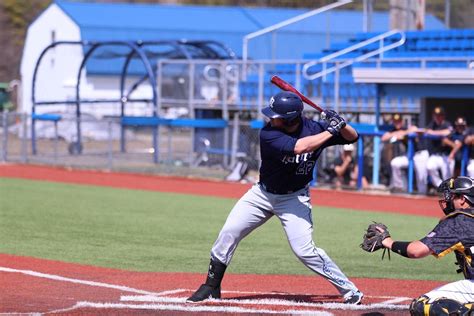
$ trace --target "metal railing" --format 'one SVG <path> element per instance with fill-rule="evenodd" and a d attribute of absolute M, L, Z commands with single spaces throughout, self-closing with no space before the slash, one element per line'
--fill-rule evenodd
<path fill-rule="evenodd" d="M 351 65 L 356 62 L 362 61 L 380 54 L 382 59 L 384 52 L 388 51 L 404 44 L 406 40 L 406 37 L 404 32 L 397 30 L 392 30 L 376 36 L 348 47 L 336 52 L 323 57 L 317 60 L 306 63 L 303 67 L 303 76 L 309 80 L 314 80 L 318 78 L 325 77 L 326 75 Z M 327 68 L 327 63 L 335 63 L 336 58 L 355 51 L 366 46 L 379 41 L 379 46 L 378 48 L 353 58 L 348 58 L 332 67 Z M 401 39 L 384 47 L 384 40 L 395 35 L 400 35 Z M 323 70 L 313 74 L 308 73 L 311 68 L 318 64 L 322 65 Z"/>
<path fill-rule="evenodd" d="M 352 2 L 354 0 L 341 0 L 336 2 L 322 7 L 289 19 L 270 26 L 262 29 L 258 31 L 254 32 L 248 34 L 243 37 L 242 52 L 242 59 L 245 64 L 248 60 L 248 43 L 250 40 L 270 32 L 273 32 L 281 28 L 285 27 L 294 23 L 299 22 L 309 17 L 325 12 Z M 243 78 L 246 78 L 246 73 L 244 68 Z"/>
<path fill-rule="evenodd" d="M 415 171 L 414 164 L 415 148 L 415 144 L 419 136 L 415 133 L 407 135 L 407 150 L 406 155 L 408 159 L 407 176 L 407 193 L 411 194 L 414 193 Z M 357 161 L 358 169 L 359 171 L 357 181 L 357 187 L 360 191 L 362 188 L 362 181 L 364 166 L 364 160 L 368 158 L 364 154 L 364 149 L 366 145 L 363 136 L 373 138 L 380 137 L 385 133 L 376 131 L 374 132 L 359 132 L 360 136 L 358 140 Z M 474 150 L 474 148 L 470 149 L 468 145 L 463 145 L 461 149 L 462 157 L 459 163 L 459 171 L 462 176 L 466 175 L 467 171 L 467 166 L 469 162 L 469 154 L 470 150 Z M 443 136 L 428 135 L 424 135 L 423 138 L 430 139 L 439 139 Z M 373 178 L 373 183 L 378 183 L 378 179 L 376 182 Z M 428 178 L 426 182 L 428 183 Z"/>
<path fill-rule="evenodd" d="M 360 67 L 364 67 L 364 64 L 373 64 L 377 68 L 381 68 L 384 66 L 400 64 L 400 68 L 407 68 L 414 69 L 418 68 L 425 69 L 429 68 L 432 69 L 438 67 L 427 67 L 431 63 L 450 63 L 457 62 L 460 69 L 474 69 L 474 56 L 445 56 L 429 57 L 421 56 L 419 57 L 386 57 L 382 59 L 378 58 L 374 59 L 367 59 L 360 61 Z M 408 62 L 410 66 L 403 64 Z M 461 64 L 466 67 L 465 68 L 461 67 Z M 451 70 L 456 68 L 449 67 Z"/>

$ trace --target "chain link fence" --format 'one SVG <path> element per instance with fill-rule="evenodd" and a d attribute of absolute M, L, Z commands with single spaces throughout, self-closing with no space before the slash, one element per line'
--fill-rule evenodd
<path fill-rule="evenodd" d="M 56 121 L 35 121 L 36 141 L 32 141 L 32 133 L 31 116 L 21 113 L 3 111 L 0 122 L 0 161 L 8 163 L 30 163 L 75 168 L 96 169 L 112 171 L 133 172 L 216 179 L 222 180 L 254 182 L 258 180 L 258 171 L 260 164 L 259 129 L 245 112 L 235 112 L 225 128 L 209 128 L 163 125 L 157 125 L 157 154 L 153 145 L 153 127 L 141 126 L 123 126 L 123 132 L 120 119 L 115 117 L 96 119 L 84 116 L 81 120 L 83 135 L 80 151 L 77 147 L 75 134 L 76 118 L 65 116 Z M 334 186 L 335 176 L 334 172 L 335 162 L 342 153 L 342 146 L 334 146 L 324 150 L 315 170 L 313 185 L 324 186 Z M 371 164 L 372 138 L 364 139 L 364 156 L 368 158 L 365 167 L 366 178 L 370 180 Z M 357 148 L 353 153 L 353 164 L 356 164 Z M 228 138 L 228 145 L 224 146 L 223 138 Z"/>
<path fill-rule="evenodd" d="M 0 126 L 0 158 L 1 162 L 44 164 L 64 167 L 87 168 L 121 171 L 129 171 L 203 177 L 223 179 L 240 163 L 244 163 L 248 170 L 258 170 L 259 158 L 258 129 L 252 127 L 249 121 L 241 118 L 238 112 L 225 128 L 209 128 L 163 125 L 157 125 L 157 154 L 153 145 L 153 127 L 145 126 L 121 126 L 119 118 L 105 117 L 101 119 L 81 118 L 82 140 L 80 148 L 78 148 L 75 135 L 76 119 L 71 117 L 63 117 L 57 120 L 35 122 L 35 141 L 32 140 L 32 130 L 31 117 L 26 114 L 6 111 L 1 113 Z M 229 140 L 227 147 L 222 146 L 224 137 Z M 159 161 L 154 161 L 155 154 Z"/>

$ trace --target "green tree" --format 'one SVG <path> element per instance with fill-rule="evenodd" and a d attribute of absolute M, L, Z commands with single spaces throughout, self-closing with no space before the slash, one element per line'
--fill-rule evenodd
<path fill-rule="evenodd" d="M 19 77 L 19 65 L 26 32 L 28 26 L 34 18 L 42 12 L 51 2 L 51 0 L 0 0 L 0 41 L 2 44 L 2 50 L 0 53 L 0 81 L 10 81 Z"/>

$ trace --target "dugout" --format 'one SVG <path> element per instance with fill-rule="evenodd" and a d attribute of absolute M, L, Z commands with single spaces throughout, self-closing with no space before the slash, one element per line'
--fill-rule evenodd
<path fill-rule="evenodd" d="M 422 83 L 396 83 L 376 82 L 376 95 L 377 93 L 375 108 L 375 130 L 365 133 L 374 138 L 373 144 L 374 148 L 373 165 L 373 182 L 377 184 L 380 176 L 381 150 L 380 138 L 383 129 L 380 108 L 380 101 L 384 96 L 395 97 L 413 96 L 420 98 L 422 102 L 419 115 L 413 118 L 411 123 L 421 127 L 426 126 L 431 120 L 432 109 L 436 106 L 441 105 L 445 108 L 448 120 L 453 121 L 456 116 L 461 115 L 465 116 L 469 125 L 473 125 L 472 119 L 474 116 L 474 82 L 467 81 L 463 84 L 443 84 L 431 83 L 436 82 L 437 78 L 431 78 Z M 413 192 L 414 168 L 412 159 L 410 161 L 408 171 L 408 188 L 409 194 Z M 409 156 L 413 154 L 413 149 L 409 146 Z M 363 161 L 363 157 L 359 156 L 359 167 Z M 362 152 L 363 146 L 360 140 L 359 145 Z M 465 170 L 461 166 L 461 174 Z"/>
<path fill-rule="evenodd" d="M 419 119 L 422 124 L 427 124 L 431 119 L 431 114 L 433 110 L 436 106 L 441 106 L 445 108 L 446 112 L 446 120 L 450 121 L 451 123 L 455 121 L 456 117 L 461 116 L 465 117 L 469 126 L 474 126 L 474 98 L 469 98 L 435 97 L 428 97 L 424 99 L 424 110 L 423 117 Z"/>
<path fill-rule="evenodd" d="M 434 107 L 439 106 L 443 106 L 446 111 L 446 120 L 453 122 L 457 116 L 462 115 L 467 119 L 469 125 L 474 125 L 474 83 L 468 84 L 431 84 L 426 83 L 412 84 L 391 84 L 384 83 L 379 84 L 380 94 L 396 97 L 410 96 L 419 97 L 422 101 L 420 111 L 417 120 L 413 123 L 422 127 L 427 125 L 431 120 L 431 114 Z"/>

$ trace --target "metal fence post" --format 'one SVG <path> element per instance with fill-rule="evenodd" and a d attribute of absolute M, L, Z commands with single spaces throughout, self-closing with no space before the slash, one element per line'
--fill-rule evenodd
<path fill-rule="evenodd" d="M 228 121 L 229 120 L 228 101 L 228 84 L 226 72 L 226 68 L 224 63 L 220 63 L 219 67 L 221 75 L 219 80 L 220 88 L 222 92 L 222 108 L 223 118 Z M 227 127 L 223 129 L 223 146 L 225 151 L 229 151 L 229 136 L 228 132 L 229 128 Z M 229 167 L 229 163 L 232 164 L 232 162 L 229 162 L 229 156 L 224 154 L 223 157 L 223 164 L 225 167 Z"/>
<path fill-rule="evenodd" d="M 171 164 L 173 160 L 172 143 L 173 126 L 168 126 L 167 129 L 168 134 L 167 137 L 167 160 L 168 164 Z M 191 157 L 190 161 L 192 161 L 192 156 L 193 158 L 192 154 L 190 157 Z"/>
<path fill-rule="evenodd" d="M 108 132 L 108 151 L 107 168 L 110 170 L 112 170 L 113 166 L 113 146 L 112 127 L 112 118 L 110 118 L 107 120 L 108 126 L 107 124 Z"/>
<path fill-rule="evenodd" d="M 56 120 L 55 119 L 54 124 L 55 137 L 54 140 L 54 163 L 57 164 L 58 156 L 58 139 L 59 141 L 58 132 L 58 121 Z"/>
<path fill-rule="evenodd" d="M 191 119 L 195 119 L 195 115 L 194 98 L 194 87 L 195 81 L 194 83 L 195 69 L 195 63 L 192 61 L 190 61 L 188 73 L 189 79 L 188 77 L 189 85 L 188 105 L 189 109 L 189 116 Z M 194 127 L 190 127 L 191 133 L 191 145 L 189 149 L 189 153 L 190 161 L 192 161 L 194 156 L 195 156 L 195 144 L 194 144 L 196 136 L 196 128 Z M 172 127 L 170 125 L 171 129 L 172 131 Z"/>
<path fill-rule="evenodd" d="M 2 115 L 3 131 L 3 143 L 2 145 L 3 149 L 2 156 L 2 161 L 6 162 L 8 154 L 7 155 L 8 149 L 8 111 L 6 110 L 4 110 Z"/>
<path fill-rule="evenodd" d="M 380 136 L 376 135 L 373 138 L 373 170 L 372 183 L 374 186 L 378 186 L 380 184 L 379 179 L 380 181 L 380 173 L 381 153 L 381 143 Z M 378 133 L 378 128 L 377 131 Z"/>
<path fill-rule="evenodd" d="M 363 185 L 362 181 L 364 168 L 364 144 L 363 137 L 359 137 L 358 142 L 358 153 L 357 151 L 358 159 L 358 172 L 357 183 L 357 187 L 358 191 L 363 189 Z"/>
<path fill-rule="evenodd" d="M 334 86 L 334 107 L 336 112 L 339 112 L 340 104 L 340 80 L 340 74 L 339 63 L 337 62 L 335 63 L 336 71 L 335 69 Z"/>
<path fill-rule="evenodd" d="M 467 172 L 467 166 L 469 162 L 469 147 L 468 145 L 464 145 L 462 148 L 462 155 L 460 175 L 463 176 L 465 176 Z"/>
<path fill-rule="evenodd" d="M 408 141 L 408 153 L 407 151 L 409 165 L 408 163 L 408 193 L 413 193 L 414 177 L 414 159 L 413 161 L 414 155 L 414 137 L 410 135 L 409 134 Z"/>
<path fill-rule="evenodd" d="M 20 113 L 20 118 L 22 121 L 22 127 L 21 146 L 21 162 L 26 164 L 27 160 L 27 123 L 28 117 L 27 113 L 22 113 L 21 115 Z"/>
<path fill-rule="evenodd" d="M 238 138 L 239 138 L 240 124 L 239 115 L 237 112 L 234 114 L 233 121 L 232 136 L 231 153 L 230 168 L 234 167 L 237 161 L 237 155 L 239 143 Z"/>

